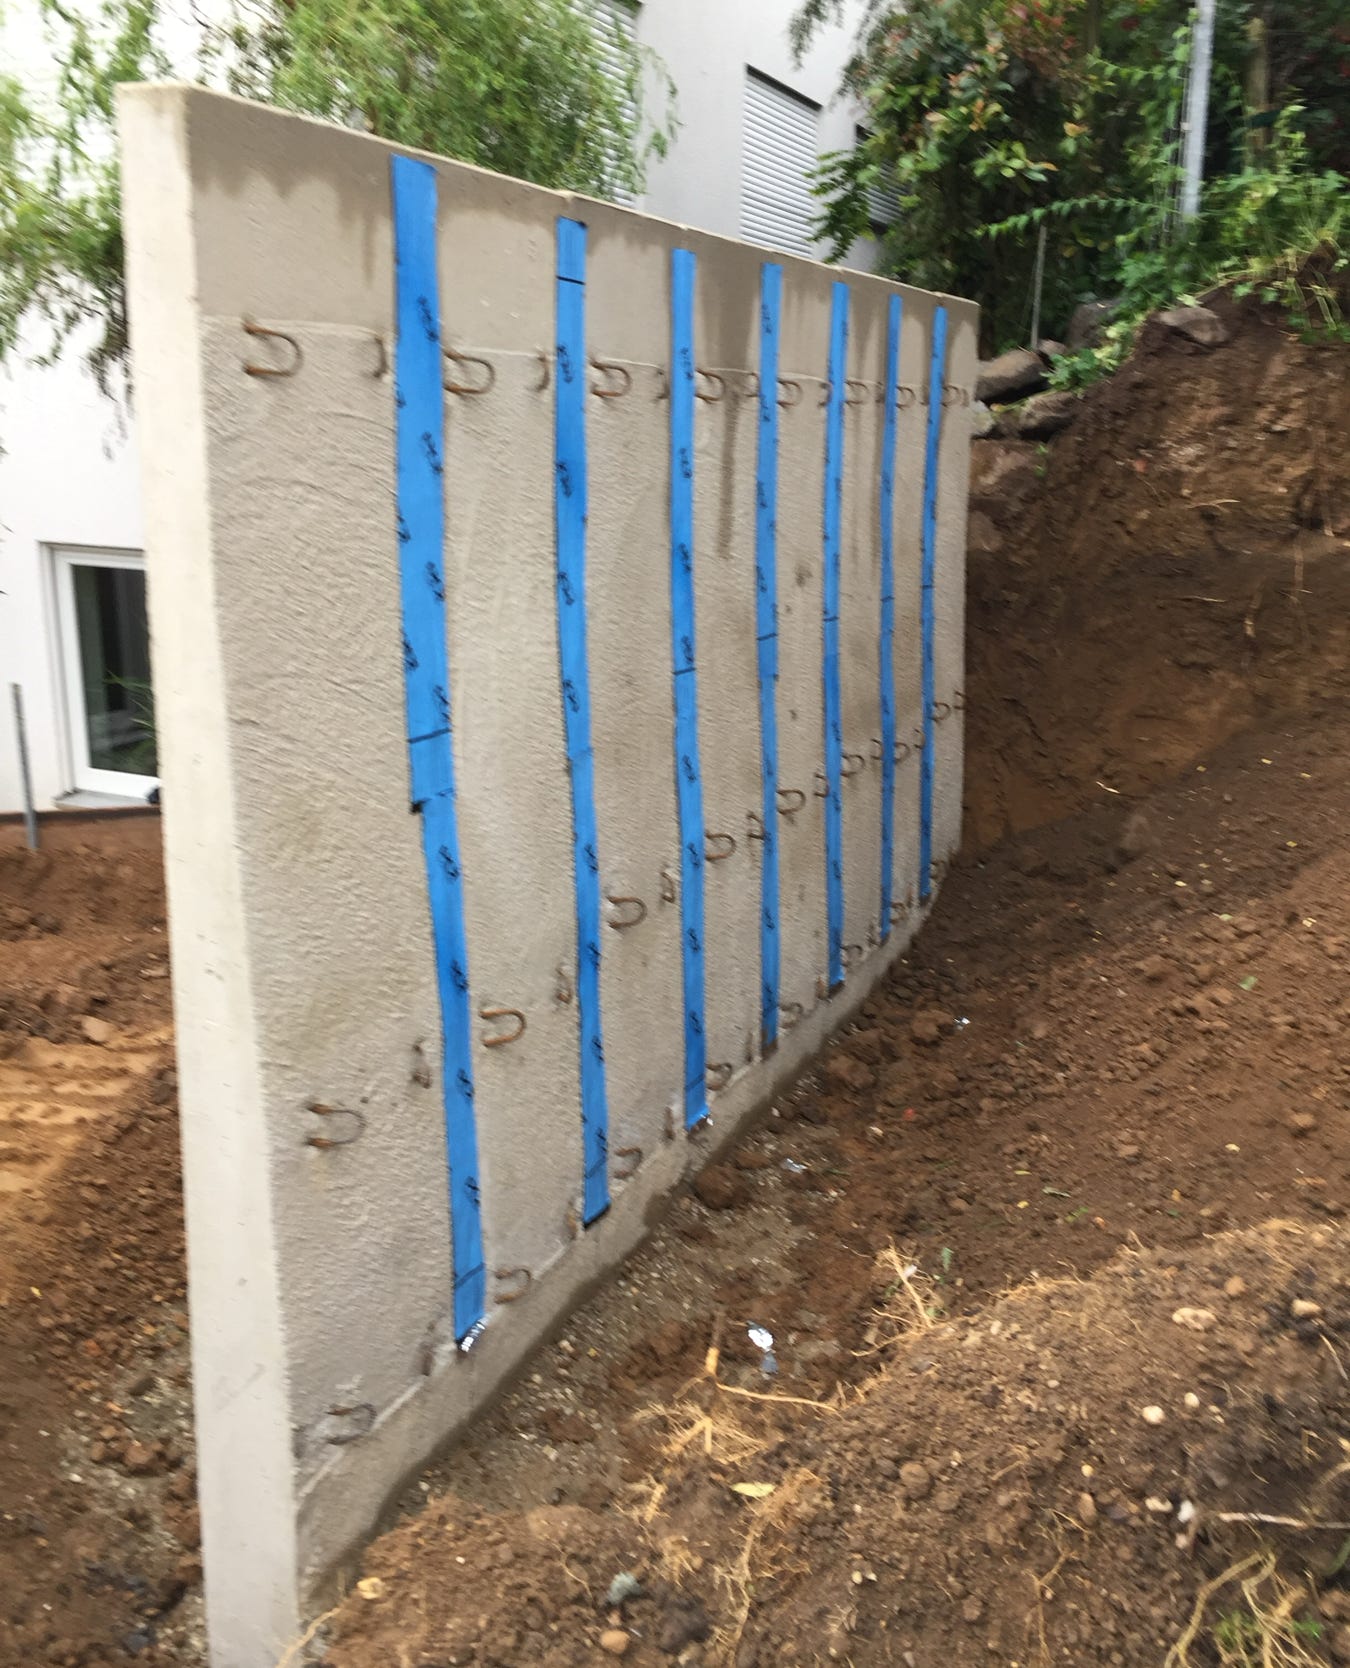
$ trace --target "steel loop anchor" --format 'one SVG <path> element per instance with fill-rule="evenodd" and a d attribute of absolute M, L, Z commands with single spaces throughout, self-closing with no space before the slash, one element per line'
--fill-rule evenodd
<path fill-rule="evenodd" d="M 780 1022 L 785 1029 L 790 1029 L 794 1027 L 804 1018 L 805 1012 L 804 1005 L 796 1001 L 779 1004 Z"/>
<path fill-rule="evenodd" d="M 726 394 L 726 378 L 719 373 L 696 366 L 696 376 L 701 376 L 716 386 L 717 392 L 705 392 L 696 387 L 695 392 L 697 398 L 709 403 L 716 403 L 722 401 Z"/>
<path fill-rule="evenodd" d="M 842 755 L 841 772 L 842 777 L 849 777 L 859 774 L 866 766 L 866 759 L 864 755 L 859 753 L 845 753 Z"/>
<path fill-rule="evenodd" d="M 778 382 L 779 389 L 791 390 L 791 398 L 785 398 L 780 395 L 777 402 L 780 407 L 787 408 L 799 404 L 802 398 L 802 387 L 801 382 L 795 379 L 779 377 Z"/>
<path fill-rule="evenodd" d="M 606 377 L 621 379 L 618 387 L 594 387 L 591 391 L 597 398 L 611 399 L 622 397 L 630 391 L 632 386 L 632 375 L 627 367 L 617 362 L 604 360 L 592 355 L 589 361 L 591 367 Z"/>
<path fill-rule="evenodd" d="M 637 926 L 647 917 L 647 907 L 642 899 L 632 896 L 607 894 L 605 899 L 615 913 L 606 923 L 614 930 L 624 930 Z"/>
<path fill-rule="evenodd" d="M 777 808 L 780 815 L 790 816 L 801 810 L 806 804 L 807 795 L 803 790 L 792 788 L 778 788 L 777 793 L 778 804 Z"/>
<path fill-rule="evenodd" d="M 641 1165 L 643 1158 L 643 1147 L 636 1145 L 617 1148 L 614 1153 L 615 1159 L 625 1159 L 631 1161 L 624 1165 L 616 1165 L 613 1173 L 616 1180 L 630 1179 Z"/>
<path fill-rule="evenodd" d="M 306 1110 L 320 1117 L 327 1118 L 333 1117 L 351 1119 L 354 1125 L 350 1132 L 344 1135 L 309 1134 L 304 1144 L 322 1150 L 353 1144 L 365 1133 L 366 1121 L 364 1114 L 354 1109 L 337 1107 L 311 1100 L 306 1103 Z"/>
<path fill-rule="evenodd" d="M 322 1439 L 327 1444 L 340 1446 L 352 1443 L 369 1433 L 375 1423 L 376 1411 L 374 1405 L 368 1402 L 330 1407 L 325 1413 L 324 1419 L 353 1420 L 353 1429 L 326 1434 Z"/>
<path fill-rule="evenodd" d="M 250 336 L 283 341 L 291 349 L 292 359 L 289 364 L 280 367 L 260 365 L 245 361 L 242 368 L 250 376 L 277 378 L 294 376 L 302 367 L 304 360 L 303 352 L 297 339 L 285 331 L 260 325 L 246 319 L 242 321 L 242 329 Z"/>
<path fill-rule="evenodd" d="M 707 1065 L 705 1076 L 706 1085 L 709 1091 L 716 1092 L 726 1087 L 733 1075 L 733 1068 L 730 1062 L 718 1062 Z"/>
<path fill-rule="evenodd" d="M 510 1283 L 508 1289 L 496 1292 L 494 1296 L 494 1303 L 503 1304 L 517 1301 L 525 1295 L 532 1283 L 533 1277 L 532 1273 L 526 1266 L 494 1269 L 494 1279 Z"/>
<path fill-rule="evenodd" d="M 735 837 L 727 833 L 708 832 L 705 837 L 705 858 L 707 862 L 717 862 L 725 860 L 735 853 L 737 843 Z"/>
<path fill-rule="evenodd" d="M 518 1009 L 509 1007 L 486 1007 L 479 1010 L 479 1018 L 485 1021 L 500 1019 L 514 1019 L 517 1023 L 513 1030 L 494 1035 L 482 1037 L 482 1044 L 487 1047 L 498 1047 L 507 1045 L 519 1039 L 525 1033 L 527 1022 L 525 1014 Z"/>
<path fill-rule="evenodd" d="M 461 395 L 481 395 L 486 393 L 494 386 L 496 378 L 496 368 L 484 358 L 461 353 L 446 345 L 442 350 L 444 358 L 458 365 L 479 367 L 485 374 L 481 383 L 460 383 L 447 376 L 442 383 L 446 391 Z"/>
<path fill-rule="evenodd" d="M 952 713 L 953 709 L 951 703 L 939 700 L 935 702 L 931 715 L 934 723 L 941 723 Z"/>

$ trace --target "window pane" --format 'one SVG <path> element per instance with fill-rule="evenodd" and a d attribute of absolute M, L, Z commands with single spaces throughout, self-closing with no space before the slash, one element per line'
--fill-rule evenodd
<path fill-rule="evenodd" d="M 90 767 L 153 777 L 157 771 L 150 674 L 145 575 L 140 569 L 76 564 L 73 569 L 78 635 Z"/>

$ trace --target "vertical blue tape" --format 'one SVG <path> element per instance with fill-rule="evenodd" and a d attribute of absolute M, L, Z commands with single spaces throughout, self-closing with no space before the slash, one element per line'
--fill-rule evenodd
<path fill-rule="evenodd" d="M 776 719 L 776 686 L 778 667 L 776 530 L 779 426 L 778 377 L 783 268 L 767 262 L 761 268 L 759 387 L 759 421 L 757 446 L 755 580 L 762 781 L 761 962 L 761 1029 L 763 1046 L 767 1049 L 777 1042 L 780 1004 L 779 855 L 777 836 L 778 745 Z"/>
<path fill-rule="evenodd" d="M 601 907 L 586 626 L 585 576 L 588 497 L 586 434 L 585 224 L 560 217 L 557 224 L 555 427 L 555 513 L 558 624 L 563 710 L 572 807 L 577 941 L 577 994 L 580 1035 L 580 1073 L 584 1171 L 583 1219 L 588 1225 L 608 1208 L 608 1110 L 600 1005 Z"/>
<path fill-rule="evenodd" d="M 920 775 L 920 808 L 919 895 L 925 902 L 931 895 L 935 722 L 934 652 L 937 509 L 940 446 L 946 361 L 947 319 L 945 308 L 938 305 L 934 314 L 928 382 L 928 406 L 922 520 L 921 606 L 922 668 L 922 745 Z"/>
<path fill-rule="evenodd" d="M 891 933 L 894 854 L 894 807 L 896 735 L 894 655 L 894 497 L 897 426 L 899 341 L 902 325 L 902 299 L 894 294 L 889 300 L 885 357 L 883 440 L 879 501 L 881 578 L 880 582 L 879 677 L 881 732 L 881 847 L 880 936 L 883 944 Z"/>
<path fill-rule="evenodd" d="M 699 751 L 693 557 L 694 391 L 693 310 L 696 258 L 690 250 L 672 250 L 670 448 L 671 599 L 675 762 L 681 853 L 681 920 L 685 1053 L 684 1114 L 687 1129 L 707 1118 L 704 943 L 704 819 Z"/>
<path fill-rule="evenodd" d="M 480 1207 L 464 901 L 456 817 L 443 562 L 444 500 L 444 422 L 436 245 L 437 181 L 434 167 L 404 156 L 391 158 L 391 174 L 396 260 L 397 501 L 406 704 L 412 800 L 421 822 L 442 1026 L 444 1102 L 451 1209 L 455 1334 L 460 1340 L 485 1318 L 486 1288 Z"/>
<path fill-rule="evenodd" d="M 828 983 L 832 990 L 844 980 L 843 949 L 844 915 L 841 794 L 842 754 L 841 686 L 839 656 L 840 573 L 845 383 L 850 290 L 846 283 L 836 282 L 832 287 L 829 352 L 823 529 L 823 676 L 826 795 L 825 830 L 828 939 Z"/>

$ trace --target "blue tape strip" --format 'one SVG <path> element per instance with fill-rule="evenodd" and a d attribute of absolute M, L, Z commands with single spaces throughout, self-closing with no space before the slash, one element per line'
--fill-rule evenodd
<path fill-rule="evenodd" d="M 704 819 L 699 751 L 693 559 L 694 386 L 693 308 L 696 259 L 691 250 L 672 250 L 670 453 L 671 593 L 676 781 L 681 847 L 681 915 L 685 1056 L 684 1112 L 686 1127 L 693 1127 L 707 1118 L 704 941 Z"/>
<path fill-rule="evenodd" d="M 828 380 L 824 505 L 823 600 L 823 676 L 826 795 L 825 830 L 828 936 L 828 980 L 831 990 L 844 981 L 843 947 L 844 919 L 841 788 L 842 766 L 842 729 L 839 651 L 840 574 L 845 381 L 850 290 L 846 283 L 836 282 L 832 287 Z"/>
<path fill-rule="evenodd" d="M 436 245 L 437 179 L 433 166 L 401 155 L 392 157 L 391 174 L 396 260 L 396 308 L 397 500 L 406 703 L 413 808 L 420 814 L 442 1024 L 444 1103 L 451 1209 L 455 1334 L 461 1339 L 483 1320 L 487 1308 L 479 1191 L 466 933 L 455 801 L 443 560 L 444 498 L 444 422 Z"/>
<path fill-rule="evenodd" d="M 894 497 L 897 426 L 899 345 L 903 313 L 901 297 L 894 295 L 889 299 L 885 359 L 883 442 L 879 503 L 881 577 L 879 660 L 881 739 L 882 743 L 880 935 L 883 944 L 890 936 L 893 896 L 896 723 L 894 665 Z"/>
<path fill-rule="evenodd" d="M 779 342 L 784 269 L 767 262 L 761 268 L 759 415 L 757 454 L 755 579 L 762 782 L 761 959 L 761 1023 L 763 1047 L 771 1048 L 778 1038 L 780 993 L 779 854 L 777 835 L 778 746 L 776 718 L 776 685 L 778 665 L 776 539 L 779 410 L 778 399 Z"/>
<path fill-rule="evenodd" d="M 586 431 L 585 224 L 560 217 L 557 223 L 555 427 L 555 513 L 559 642 L 565 736 L 571 788 L 578 959 L 576 985 L 580 1033 L 580 1073 L 584 1171 L 583 1219 L 588 1225 L 608 1209 L 608 1110 L 600 1005 L 601 907 L 587 644 L 585 587 L 588 498 Z"/>
<path fill-rule="evenodd" d="M 931 896 L 932 824 L 935 750 L 934 679 L 935 582 L 938 475 L 946 363 L 947 319 L 945 308 L 938 305 L 934 315 L 928 385 L 928 407 L 922 524 L 921 607 L 922 663 L 922 746 L 920 772 L 920 808 L 919 895 L 924 902 Z"/>

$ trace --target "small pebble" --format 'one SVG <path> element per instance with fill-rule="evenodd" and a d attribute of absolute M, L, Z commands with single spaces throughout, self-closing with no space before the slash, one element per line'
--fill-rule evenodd
<path fill-rule="evenodd" d="M 602 1650 L 614 1656 L 623 1656 L 629 1649 L 631 1642 L 631 1636 L 622 1629 L 612 1628 L 604 1631 L 600 1636 L 599 1643 Z"/>
<path fill-rule="evenodd" d="M 1313 1301 L 1305 1299 L 1294 1299 L 1290 1305 L 1290 1315 L 1296 1319 L 1307 1319 L 1321 1315 L 1323 1306 Z"/>
<path fill-rule="evenodd" d="M 1224 1295 L 1230 1299 L 1237 1299 L 1246 1294 L 1247 1286 L 1241 1276 L 1235 1275 L 1228 1279 L 1224 1286 Z"/>
<path fill-rule="evenodd" d="M 1155 1426 L 1160 1425 L 1165 1421 L 1165 1412 L 1159 1405 L 1151 1404 L 1141 1409 L 1141 1416 L 1145 1422 Z"/>
<path fill-rule="evenodd" d="M 1201 1405 L 1200 1398 L 1193 1392 L 1187 1392 L 1184 1397 L 1184 1404 L 1188 1410 L 1195 1411 L 1199 1409 Z"/>
<path fill-rule="evenodd" d="M 1092 1527 L 1097 1520 L 1098 1514 L 1096 1503 L 1092 1495 L 1085 1490 L 1078 1496 L 1077 1511 L 1080 1522 L 1086 1527 Z"/>
<path fill-rule="evenodd" d="M 1192 1307 L 1183 1307 L 1176 1310 L 1171 1317 L 1173 1324 L 1198 1332 L 1205 1331 L 1214 1325 L 1217 1317 L 1211 1310 Z"/>

